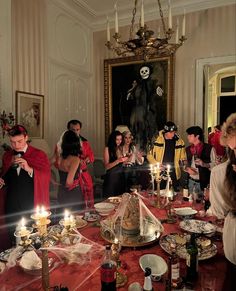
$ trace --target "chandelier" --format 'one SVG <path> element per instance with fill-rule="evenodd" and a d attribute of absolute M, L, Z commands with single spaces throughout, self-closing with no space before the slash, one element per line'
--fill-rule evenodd
<path fill-rule="evenodd" d="M 157 37 L 154 37 L 154 31 L 148 29 L 148 28 L 144 21 L 144 7 L 143 0 L 141 0 L 141 12 L 139 24 L 139 28 L 134 37 L 135 16 L 136 16 L 138 0 L 135 0 L 132 15 L 129 40 L 125 41 L 121 41 L 121 35 L 119 34 L 118 17 L 117 6 L 115 3 L 115 33 L 113 36 L 115 43 L 113 44 L 110 39 L 110 25 L 107 17 L 107 41 L 105 45 L 109 48 L 108 49 L 113 51 L 119 56 L 141 56 L 145 60 L 151 57 L 168 56 L 174 54 L 179 47 L 183 44 L 186 39 L 185 34 L 185 10 L 182 19 L 182 33 L 179 38 L 179 23 L 178 18 L 175 30 L 175 32 L 172 28 L 172 15 L 170 1 L 168 3 L 168 29 L 166 29 L 166 26 L 160 1 L 161 0 L 157 0 L 161 22 L 161 26 L 158 33 Z M 175 33 L 175 41 L 171 40 Z"/>

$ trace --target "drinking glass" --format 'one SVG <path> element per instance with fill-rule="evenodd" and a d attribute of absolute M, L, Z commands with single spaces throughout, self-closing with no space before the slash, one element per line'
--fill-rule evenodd
<path fill-rule="evenodd" d="M 210 272 L 205 272 L 201 274 L 201 290 L 204 291 L 215 291 L 216 289 L 216 277 Z"/>

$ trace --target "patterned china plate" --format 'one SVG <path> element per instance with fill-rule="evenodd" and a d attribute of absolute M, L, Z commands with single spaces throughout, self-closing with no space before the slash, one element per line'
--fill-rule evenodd
<path fill-rule="evenodd" d="M 4 251 L 0 253 L 0 261 L 2 261 L 7 262 L 11 252 L 15 249 L 13 248 L 5 250 Z M 21 252 L 20 251 L 17 257 L 18 260 L 22 255 L 24 251 L 23 249 Z"/>
<path fill-rule="evenodd" d="M 161 248 L 169 254 L 171 254 L 171 250 L 170 245 L 174 243 L 176 246 L 176 252 L 179 257 L 183 259 L 186 259 L 187 252 L 186 249 L 186 238 L 187 234 L 183 234 L 171 233 L 172 234 L 165 235 L 160 238 L 160 244 Z M 211 242 L 208 238 L 202 237 L 200 237 L 196 239 L 196 240 L 198 247 L 198 251 L 199 255 L 198 259 L 201 260 L 205 260 L 211 258 L 217 254 L 217 249 L 216 245 L 211 243 Z"/>
<path fill-rule="evenodd" d="M 121 202 L 122 198 L 119 196 L 115 196 L 113 197 L 109 197 L 108 200 L 109 202 L 115 204 L 119 204 Z"/>
<path fill-rule="evenodd" d="M 83 217 L 83 219 L 87 221 L 88 222 L 94 222 L 100 219 L 100 215 L 99 215 L 95 213 L 91 213 L 88 215 Z"/>
<path fill-rule="evenodd" d="M 184 220 L 180 222 L 180 228 L 181 228 L 186 231 L 193 233 L 202 234 L 207 234 L 214 233 L 216 230 L 216 226 L 212 225 L 211 223 L 199 220 L 189 219 L 191 220 Z"/>
<path fill-rule="evenodd" d="M 79 218 L 80 219 L 76 219 L 76 227 L 77 229 L 85 227 L 88 223 L 86 220 Z"/>

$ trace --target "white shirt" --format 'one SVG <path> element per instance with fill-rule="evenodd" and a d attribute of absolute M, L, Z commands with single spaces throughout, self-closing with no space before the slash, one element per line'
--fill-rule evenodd
<path fill-rule="evenodd" d="M 223 230 L 223 242 L 225 255 L 228 260 L 232 263 L 236 265 L 236 216 L 232 214 L 229 210 L 222 197 L 226 190 L 224 185 L 224 181 L 226 173 L 226 169 L 229 161 L 223 163 L 214 167 L 211 172 L 210 185 L 210 198 L 211 206 L 209 212 L 221 219 L 225 217 L 225 220 Z"/>

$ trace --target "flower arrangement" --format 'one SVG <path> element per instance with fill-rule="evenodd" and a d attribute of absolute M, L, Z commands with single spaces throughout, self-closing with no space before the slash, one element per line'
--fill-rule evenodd
<path fill-rule="evenodd" d="M 2 113 L 0 113 L 0 123 L 2 130 L 2 137 L 4 138 L 6 133 L 15 123 L 15 119 L 14 115 L 10 112 L 11 113 L 7 114 L 4 109 Z"/>

